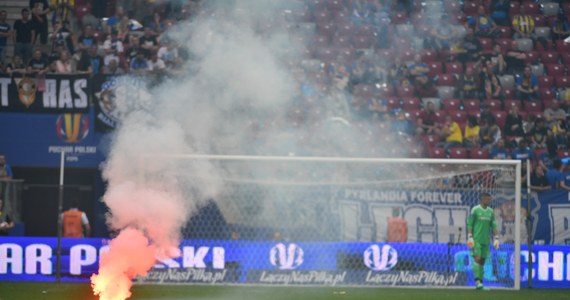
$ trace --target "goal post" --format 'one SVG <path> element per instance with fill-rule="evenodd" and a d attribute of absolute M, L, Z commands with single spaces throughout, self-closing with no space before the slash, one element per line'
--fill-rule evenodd
<path fill-rule="evenodd" d="M 517 160 L 403 159 L 369 158 L 173 154 L 147 155 L 154 162 L 140 166 L 145 183 L 164 177 L 163 173 L 175 178 L 185 198 L 197 207 L 186 227 L 182 229 L 183 241 L 181 247 L 193 247 L 201 243 L 212 249 L 219 245 L 218 255 L 203 254 L 205 268 L 232 266 L 238 275 L 226 283 L 267 284 L 328 284 L 352 286 L 408 286 L 459 288 L 473 286 L 472 261 L 465 243 L 467 239 L 467 218 L 472 207 L 478 204 L 480 193 L 490 193 L 501 240 L 500 250 L 492 250 L 485 264 L 485 282 L 494 288 L 520 289 L 520 254 L 522 213 L 521 200 L 521 162 Z M 319 281 L 315 278 L 335 278 Z M 220 263 L 221 256 L 226 262 Z"/>

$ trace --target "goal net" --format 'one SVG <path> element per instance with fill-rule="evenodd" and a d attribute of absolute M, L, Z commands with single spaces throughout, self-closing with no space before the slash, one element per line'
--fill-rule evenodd
<path fill-rule="evenodd" d="M 178 183 L 184 187 L 185 198 L 201 203 L 183 231 L 181 270 L 196 272 L 200 269 L 226 283 L 312 285 L 387 286 L 474 287 L 472 268 L 474 262 L 467 247 L 467 219 L 472 207 L 478 204 L 480 193 L 490 193 L 502 244 L 498 250 L 492 249 L 484 267 L 484 281 L 487 286 L 519 289 L 521 233 L 525 235 L 520 216 L 526 213 L 520 205 L 520 161 L 400 159 L 373 159 L 235 156 L 177 155 L 162 158 L 158 164 L 175 166 Z M 168 281 L 168 276 L 154 276 L 162 282 Z M 197 278 L 193 272 L 189 281 Z"/>

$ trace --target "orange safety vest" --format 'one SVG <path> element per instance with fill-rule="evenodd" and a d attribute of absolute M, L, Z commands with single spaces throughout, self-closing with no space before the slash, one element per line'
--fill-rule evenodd
<path fill-rule="evenodd" d="M 392 218 L 388 218 L 388 242 L 407 242 L 407 235 L 408 233 L 407 222 L 405 219 L 396 217 L 390 217 Z"/>
<path fill-rule="evenodd" d="M 76 238 L 83 237 L 83 230 L 81 218 L 82 215 L 82 211 L 76 210 L 69 210 L 63 213 L 63 237 L 69 237 Z"/>

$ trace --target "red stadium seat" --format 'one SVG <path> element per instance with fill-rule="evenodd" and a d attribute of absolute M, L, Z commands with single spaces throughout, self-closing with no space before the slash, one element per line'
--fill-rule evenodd
<path fill-rule="evenodd" d="M 510 3 L 509 14 L 510 16 L 514 16 L 520 13 L 520 3 L 515 1 L 509 1 Z"/>
<path fill-rule="evenodd" d="M 427 49 L 422 52 L 422 61 L 427 63 L 436 62 L 438 59 L 438 55 L 437 51 L 429 49 Z"/>
<path fill-rule="evenodd" d="M 555 45 L 556 43 L 556 50 L 561 54 L 570 52 L 570 43 L 566 42 L 563 40 L 556 40 Z"/>
<path fill-rule="evenodd" d="M 502 105 L 500 100 L 492 99 L 484 99 L 483 102 L 491 111 L 501 111 L 502 109 Z"/>
<path fill-rule="evenodd" d="M 463 65 L 459 62 L 449 62 L 445 63 L 445 72 L 448 74 L 459 74 L 463 73 Z"/>
<path fill-rule="evenodd" d="M 484 52 L 491 52 L 493 49 L 493 42 L 491 39 L 487 38 L 480 38 L 479 40 L 481 44 L 481 51 Z"/>
<path fill-rule="evenodd" d="M 436 144 L 440 141 L 438 137 L 434 135 L 427 135 L 422 137 L 422 141 L 424 146 L 428 148 L 434 148 Z"/>
<path fill-rule="evenodd" d="M 319 35 L 327 37 L 330 41 L 334 35 L 336 31 L 336 25 L 332 22 L 328 22 L 321 24 L 317 24 L 317 31 L 319 34 Z"/>
<path fill-rule="evenodd" d="M 549 25 L 545 16 L 539 13 L 540 14 L 534 14 L 530 15 L 533 17 L 535 23 L 535 27 L 544 27 Z"/>
<path fill-rule="evenodd" d="M 414 121 L 415 123 L 423 114 L 422 110 L 418 109 L 412 110 L 411 108 L 410 110 L 406 110 L 407 114 L 408 112 L 410 116 L 410 119 Z"/>
<path fill-rule="evenodd" d="M 449 149 L 449 157 L 452 159 L 466 159 L 467 157 L 467 152 L 466 148 L 462 147 L 453 147 Z"/>
<path fill-rule="evenodd" d="M 466 123 L 467 121 L 467 113 L 464 111 L 459 110 L 447 111 L 446 109 L 447 114 L 451 116 L 453 121 L 457 122 L 460 125 L 462 125 Z"/>
<path fill-rule="evenodd" d="M 525 110 L 526 111 L 530 113 L 531 112 L 541 112 L 543 111 L 542 104 L 541 102 L 535 101 L 527 101 L 524 106 Z"/>
<path fill-rule="evenodd" d="M 428 74 L 431 77 L 433 77 L 437 75 L 443 74 L 442 66 L 441 62 L 431 62 L 427 63 L 429 69 Z"/>
<path fill-rule="evenodd" d="M 372 37 L 363 35 L 358 35 L 353 38 L 352 40 L 352 44 L 354 48 L 359 49 L 364 49 L 371 48 L 374 42 Z"/>
<path fill-rule="evenodd" d="M 404 98 L 410 98 L 415 96 L 415 91 L 413 87 L 411 86 L 403 87 L 405 86 L 399 86 L 397 89 L 397 93 L 399 97 Z"/>
<path fill-rule="evenodd" d="M 527 51 L 529 52 L 525 52 L 526 56 L 525 61 L 527 64 L 536 64 L 538 61 L 540 57 L 540 52 L 536 51 Z"/>
<path fill-rule="evenodd" d="M 437 86 L 454 86 L 455 84 L 455 78 L 453 75 L 449 74 L 439 74 L 438 77 L 437 82 Z"/>
<path fill-rule="evenodd" d="M 476 99 L 465 99 L 464 102 L 464 107 L 465 111 L 471 115 L 471 114 L 480 113 L 480 100 Z"/>
<path fill-rule="evenodd" d="M 436 122 L 438 123 L 442 123 L 442 125 L 445 121 L 446 116 L 446 112 L 440 111 L 436 111 L 435 114 L 436 118 Z"/>
<path fill-rule="evenodd" d="M 345 22 L 347 23 L 338 24 L 336 33 L 338 36 L 342 36 L 348 38 L 348 39 L 355 35 L 355 33 L 356 29 L 352 23 L 351 23 Z"/>
<path fill-rule="evenodd" d="M 496 124 L 502 129 L 504 128 L 506 121 L 507 116 L 507 112 L 503 111 L 493 111 L 492 113 L 495 118 Z"/>
<path fill-rule="evenodd" d="M 512 49 L 512 43 L 513 39 L 511 38 L 497 38 L 495 41 L 496 43 L 501 45 L 501 49 L 506 52 L 507 51 L 511 49 Z"/>
<path fill-rule="evenodd" d="M 517 99 L 506 99 L 504 102 L 504 106 L 505 111 L 509 111 L 511 107 L 515 106 L 520 109 L 518 110 L 520 111 L 523 107 L 521 101 Z"/>
<path fill-rule="evenodd" d="M 446 158 L 445 148 L 439 147 L 429 148 L 429 157 L 432 158 Z"/>
<path fill-rule="evenodd" d="M 410 110 L 418 110 L 421 108 L 421 104 L 419 99 L 418 98 L 410 97 L 408 98 L 402 98 L 402 105 L 403 109 L 407 111 Z"/>
<path fill-rule="evenodd" d="M 554 80 L 552 76 L 538 76 L 539 86 L 539 88 L 550 88 L 554 87 Z"/>
<path fill-rule="evenodd" d="M 500 33 L 499 37 L 502 38 L 512 38 L 512 30 L 510 26 L 497 26 L 497 29 Z"/>
<path fill-rule="evenodd" d="M 515 98 L 515 95 L 514 88 L 505 88 L 503 89 L 503 93 L 505 97 L 505 98 L 510 99 Z"/>
<path fill-rule="evenodd" d="M 402 107 L 401 106 L 400 100 L 396 98 L 392 97 L 388 98 L 386 100 L 387 107 L 390 109 L 394 109 Z"/>
<path fill-rule="evenodd" d="M 449 99 L 443 99 L 442 102 L 442 109 L 446 111 L 449 111 L 460 110 L 461 102 L 459 99 L 447 98 Z"/>
<path fill-rule="evenodd" d="M 335 47 L 344 48 L 348 48 L 352 46 L 349 36 L 339 35 L 338 35 L 334 37 L 332 43 Z"/>
<path fill-rule="evenodd" d="M 570 65 L 570 51 L 568 52 L 559 52 L 561 60 L 564 65 Z"/>
<path fill-rule="evenodd" d="M 466 0 L 465 2 L 464 0 L 464 5 L 463 12 L 467 15 L 476 15 L 478 10 L 478 4 L 476 1 L 470 0 Z"/>
<path fill-rule="evenodd" d="M 550 76 L 554 76 L 556 80 L 557 79 L 556 77 L 560 76 L 564 76 L 565 72 L 565 68 L 564 65 L 562 65 L 555 63 L 557 64 L 545 64 L 545 66 L 547 73 Z"/>
<path fill-rule="evenodd" d="M 530 15 L 540 14 L 541 13 L 540 9 L 540 5 L 538 3 L 529 1 L 523 1 L 521 5 L 521 10 L 524 10 L 524 13 Z"/>
<path fill-rule="evenodd" d="M 558 52 L 552 51 L 543 51 L 545 52 L 541 52 L 541 62 L 544 64 L 557 64 L 558 62 L 559 56 Z"/>
<path fill-rule="evenodd" d="M 556 91 L 554 91 L 550 88 L 540 88 L 539 86 L 539 90 L 540 96 L 543 100 L 547 100 L 554 99 L 557 97 Z"/>
<path fill-rule="evenodd" d="M 570 86 L 570 77 L 568 76 L 558 76 L 560 77 L 555 77 L 555 84 L 557 88 L 569 88 Z"/>
<path fill-rule="evenodd" d="M 534 42 L 535 49 L 536 51 L 541 52 L 547 52 L 552 51 L 554 45 L 552 41 L 550 40 L 546 40 L 547 47 L 546 48 L 542 45 L 544 44 L 539 42 L 535 43 Z M 539 26 L 537 25 L 535 24 L 535 26 Z"/>
<path fill-rule="evenodd" d="M 538 112 L 529 112 L 528 114 L 530 119 L 531 116 L 535 118 L 535 119 L 540 118 L 544 118 L 544 115 L 542 111 Z"/>
<path fill-rule="evenodd" d="M 353 92 L 354 96 L 360 97 L 369 98 L 373 96 L 375 87 L 373 85 L 367 84 L 358 84 L 353 87 Z"/>
<path fill-rule="evenodd" d="M 447 14 L 454 15 L 460 11 L 461 10 L 461 6 L 459 2 L 455 0 L 444 0 L 444 8 Z"/>
<path fill-rule="evenodd" d="M 470 151 L 470 158 L 473 159 L 489 159 L 489 150 L 484 148 L 471 148 Z"/>

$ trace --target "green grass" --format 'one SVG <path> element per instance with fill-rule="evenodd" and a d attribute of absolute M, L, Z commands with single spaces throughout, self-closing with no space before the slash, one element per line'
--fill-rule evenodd
<path fill-rule="evenodd" d="M 446 300 L 478 300 L 489 299 L 508 300 L 545 299 L 549 300 L 570 299 L 570 289 L 539 289 L 515 291 L 496 290 L 488 291 L 479 291 L 463 289 L 412 289 L 390 288 L 345 288 L 301 287 L 260 287 L 238 286 L 209 286 L 187 285 L 135 285 L 132 289 L 132 299 L 215 299 L 224 300 L 228 299 L 251 300 L 257 299 L 270 300 L 292 299 L 307 300 L 329 300 L 366 300 L 370 299 L 405 300 L 421 299 Z M 90 285 L 85 283 L 20 283 L 0 282 L 0 300 L 41 299 L 49 300 L 74 299 L 88 300 L 97 298 L 92 295 Z"/>

